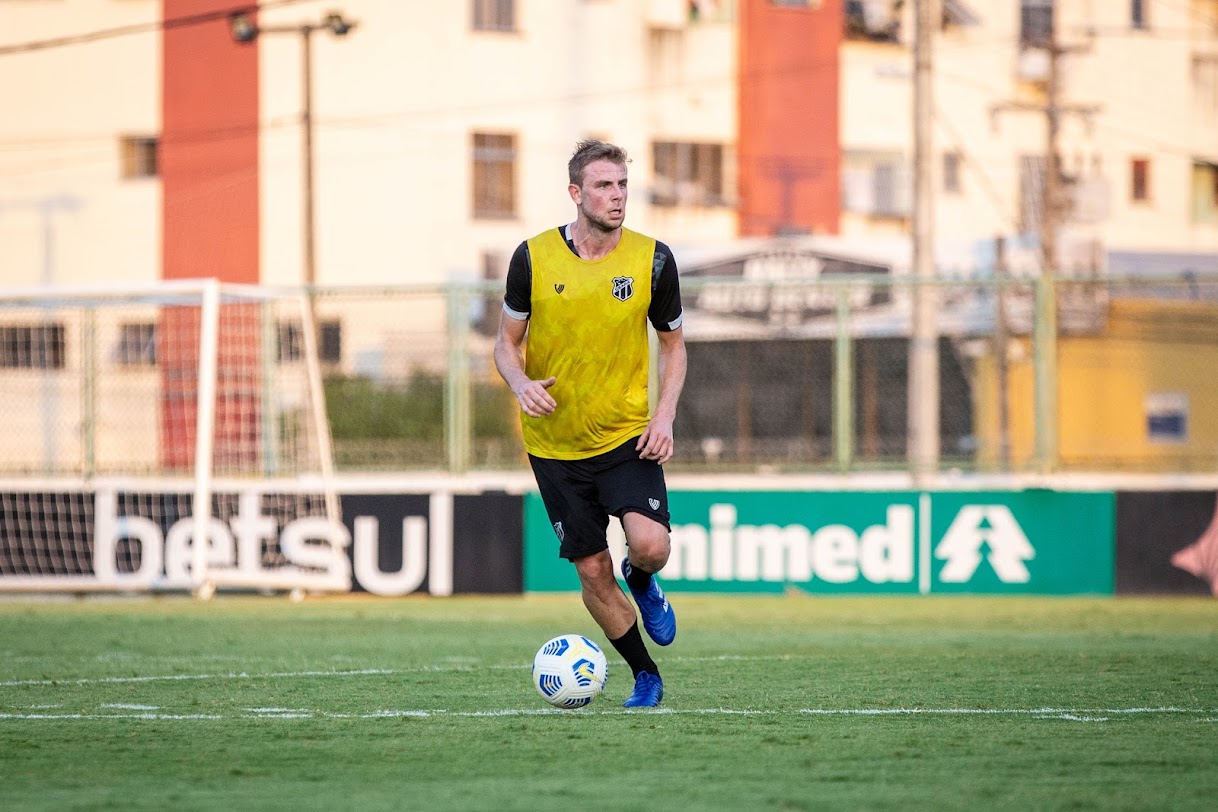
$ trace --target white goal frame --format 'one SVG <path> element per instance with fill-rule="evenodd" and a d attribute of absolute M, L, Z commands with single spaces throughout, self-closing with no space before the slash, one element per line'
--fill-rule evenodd
<path fill-rule="evenodd" d="M 330 591 L 350 590 L 350 569 L 313 554 L 314 567 L 216 566 L 214 499 L 238 500 L 248 513 L 248 498 L 296 499 L 314 510 L 320 501 L 321 514 L 295 516 L 289 509 L 277 520 L 286 525 L 296 519 L 315 519 L 311 538 L 327 537 L 340 548 L 345 542 L 337 490 L 312 298 L 301 290 L 229 284 L 206 279 L 169 281 L 148 285 L 95 285 L 18 288 L 0 288 L 0 328 L 5 325 L 6 314 L 21 313 L 28 323 L 71 312 L 77 319 L 81 335 L 92 337 L 96 312 L 126 306 L 198 308 L 195 381 L 193 464 L 187 475 L 93 470 L 92 458 L 97 418 L 88 404 L 97 389 L 96 349 L 80 349 L 79 380 L 64 388 L 80 394 L 80 442 L 86 461 L 72 470 L 28 471 L 5 469 L 3 443 L 0 447 L 0 494 L 20 496 L 21 507 L 0 514 L 0 528 L 25 519 L 49 533 L 57 530 L 31 507 L 45 494 L 47 503 L 92 499 L 95 516 L 119 493 L 156 495 L 163 500 L 181 500 L 188 489 L 191 517 L 208 517 L 207 521 L 191 521 L 189 590 L 206 599 L 218 588 Z M 257 334 L 244 334 L 244 342 L 261 341 L 259 362 L 265 369 L 279 361 L 274 336 L 266 326 L 271 309 L 298 321 L 303 398 L 310 449 L 308 467 L 285 479 L 280 471 L 216 472 L 216 458 L 223 334 L 222 317 L 228 304 L 254 307 Z M 93 560 L 95 572 L 19 573 L 0 571 L 0 591 L 96 591 L 187 587 L 182 578 L 133 579 L 110 571 L 112 563 Z M 277 454 L 278 414 L 269 405 L 276 379 L 264 372 L 257 394 L 262 433 L 258 439 L 269 447 L 258 456 Z M 147 546 L 149 518 L 120 517 L 114 533 L 145 533 L 140 556 L 154 554 Z M 167 554 L 169 538 L 163 526 L 155 535 L 165 535 L 166 548 L 154 552 L 158 561 Z M 20 370 L 28 376 L 50 377 L 48 370 Z M 72 348 L 60 346 L 56 363 L 61 365 Z M 72 370 L 54 370 L 60 378 L 71 378 Z"/>

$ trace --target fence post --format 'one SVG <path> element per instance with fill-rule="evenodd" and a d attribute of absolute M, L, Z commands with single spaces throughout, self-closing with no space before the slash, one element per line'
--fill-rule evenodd
<path fill-rule="evenodd" d="M 457 284 L 451 284 L 445 289 L 448 306 L 448 357 L 446 381 L 445 414 L 445 433 L 449 473 L 457 474 L 464 473 L 469 467 L 472 441 L 471 396 L 468 355 L 469 301 L 468 290 Z"/>
<path fill-rule="evenodd" d="M 83 475 L 86 480 L 91 479 L 96 474 L 97 363 L 96 310 L 91 305 L 85 309 L 83 318 L 81 359 L 83 376 L 82 397 L 82 449 Z"/>
<path fill-rule="evenodd" d="M 849 332 L 850 309 L 848 295 L 848 283 L 835 284 L 836 311 L 835 338 L 834 342 L 835 360 L 833 371 L 833 437 L 836 466 L 842 473 L 849 472 L 853 459 L 854 421 L 853 400 L 853 373 L 852 342 Z"/>
<path fill-rule="evenodd" d="M 1042 275 L 1035 282 L 1035 319 L 1033 352 L 1035 387 L 1035 431 L 1037 460 L 1041 473 L 1049 473 L 1055 469 L 1058 461 L 1057 432 L 1057 293 L 1054 278 Z"/>

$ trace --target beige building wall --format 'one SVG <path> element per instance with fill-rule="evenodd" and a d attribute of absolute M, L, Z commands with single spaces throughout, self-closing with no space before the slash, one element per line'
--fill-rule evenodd
<path fill-rule="evenodd" d="M 147 281 L 159 277 L 159 185 L 155 178 L 123 179 L 120 136 L 155 136 L 159 128 L 159 37 L 155 31 L 161 3 L 157 0 L 71 0 L 53 3 L 23 2 L 0 4 L 0 285 L 65 284 L 101 281 Z M 126 27 L 140 29 L 144 32 L 94 39 L 62 47 L 43 47 L 38 43 Z"/>
<path fill-rule="evenodd" d="M 487 254 L 505 260 L 522 238 L 572 219 L 573 209 L 566 191 L 566 162 L 577 139 L 595 135 L 622 144 L 632 156 L 629 226 L 674 241 L 724 237 L 735 230 L 731 209 L 669 213 L 649 206 L 652 139 L 732 142 L 734 127 L 733 30 L 727 17 L 684 29 L 661 27 L 663 4 L 640 0 L 569 3 L 518 1 L 516 32 L 472 31 L 470 3 L 349 0 L 341 9 L 360 26 L 342 41 L 320 33 L 314 39 L 319 281 L 323 284 L 368 283 L 433 283 L 481 277 Z M 300 132 L 292 125 L 300 105 L 299 40 L 293 36 L 262 39 L 264 280 L 291 285 L 298 279 L 301 245 L 299 234 Z M 499 221 L 472 217 L 472 133 L 514 134 L 517 148 L 516 216 Z M 267 25 L 320 16 L 334 3 L 307 3 L 262 14 Z"/>
<path fill-rule="evenodd" d="M 264 26 L 314 21 L 336 8 L 360 25 L 345 39 L 318 32 L 313 39 L 318 278 L 321 284 L 426 283 L 481 278 L 489 256 L 497 268 L 522 238 L 571 218 L 564 165 L 574 141 L 589 134 L 622 143 L 633 155 L 630 225 L 679 247 L 727 242 L 737 227 L 732 207 L 653 207 L 652 143 L 657 140 L 722 143 L 727 197 L 734 199 L 736 0 L 703 3 L 703 20 L 690 24 L 679 0 L 516 0 L 516 31 L 473 32 L 470 1 L 348 0 L 299 3 L 263 12 Z M 4 3 L 0 48 L 132 26 L 148 30 L 58 47 L 0 54 L 0 285 L 151 280 L 159 278 L 160 191 L 156 178 L 123 178 L 122 135 L 155 136 L 159 123 L 159 0 L 64 0 L 56 3 Z M 1094 239 L 1118 250 L 1218 251 L 1218 224 L 1192 222 L 1194 162 L 1218 160 L 1218 89 L 1206 90 L 1204 60 L 1218 55 L 1217 1 L 1148 2 L 1150 30 L 1130 29 L 1127 3 L 1059 0 L 1061 40 L 1084 49 L 1063 59 L 1063 104 L 1099 105 L 1094 118 L 1065 115 L 1061 142 L 1066 171 L 1094 180 L 1091 198 L 1103 215 L 1067 229 L 1067 242 Z M 950 27 L 937 38 L 935 149 L 959 155 L 959 192 L 940 189 L 935 211 L 942 261 L 953 268 L 967 262 L 976 243 L 1021 228 L 1019 156 L 1044 153 L 1044 116 L 1011 106 L 1043 104 L 1044 94 L 1019 76 L 1036 68 L 1019 49 L 1019 4 L 1005 0 L 966 0 L 979 24 Z M 292 286 L 301 280 L 301 42 L 294 34 L 275 34 L 259 39 L 262 92 L 262 279 Z M 909 7 L 899 43 L 844 42 L 841 137 L 845 163 L 887 154 L 908 182 L 912 112 Z M 471 210 L 473 132 L 513 134 L 517 145 L 516 216 L 501 220 L 475 219 Z M 894 214 L 845 206 L 840 230 L 852 238 L 896 243 L 908 236 L 908 186 Z M 1131 161 L 1150 159 L 1150 200 L 1131 201 Z"/>
<path fill-rule="evenodd" d="M 1081 207 L 1061 233 L 1068 258 L 1086 256 L 1089 241 L 1119 251 L 1218 252 L 1218 224 L 1196 221 L 1193 212 L 1193 163 L 1218 163 L 1218 66 L 1203 67 L 1218 59 L 1218 1 L 1146 2 L 1148 29 L 1132 28 L 1129 3 L 1057 0 L 1058 42 L 1072 50 L 1060 59 L 1061 153 L 1064 173 L 1079 180 Z M 1028 229 L 1020 215 L 1020 157 L 1046 154 L 1046 128 L 1044 80 L 1047 63 L 1044 51 L 1020 49 L 1020 4 L 1006 0 L 966 0 L 977 24 L 949 26 L 935 38 L 934 131 L 936 153 L 956 153 L 960 159 L 960 191 L 944 189 L 943 158 L 937 158 L 936 223 L 941 262 L 955 263 L 968 243 Z M 847 167 L 854 156 L 912 157 L 912 4 L 907 4 L 897 42 L 846 41 L 843 46 L 842 144 Z M 908 235 L 908 205 L 885 217 L 846 205 L 842 214 L 844 234 Z M 1150 195 L 1146 201 L 1132 200 L 1132 160 L 1149 159 Z"/>

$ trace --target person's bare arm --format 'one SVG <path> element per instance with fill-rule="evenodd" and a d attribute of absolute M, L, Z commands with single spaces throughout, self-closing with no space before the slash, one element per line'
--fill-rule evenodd
<path fill-rule="evenodd" d="M 662 464 L 671 459 L 674 451 L 673 424 L 679 399 L 684 386 L 687 364 L 687 357 L 682 328 L 678 328 L 672 331 L 658 332 L 659 342 L 659 395 L 654 413 L 648 425 L 636 446 L 642 458 L 655 460 Z"/>
<path fill-rule="evenodd" d="M 553 376 L 543 380 L 532 380 L 526 375 L 521 348 L 527 331 L 528 320 L 515 319 L 505 313 L 501 313 L 500 326 L 494 349 L 496 368 L 517 399 L 523 412 L 531 417 L 540 417 L 551 414 L 558 405 L 547 390 L 557 381 Z"/>

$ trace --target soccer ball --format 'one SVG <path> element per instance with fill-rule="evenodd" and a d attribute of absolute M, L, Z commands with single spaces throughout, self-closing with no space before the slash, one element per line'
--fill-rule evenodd
<path fill-rule="evenodd" d="M 571 709 L 585 706 L 598 696 L 603 689 L 607 674 L 607 663 L 603 651 L 585 636 L 569 634 L 556 637 L 545 643 L 535 655 L 532 670 L 533 684 L 544 700 L 557 707 Z"/>

